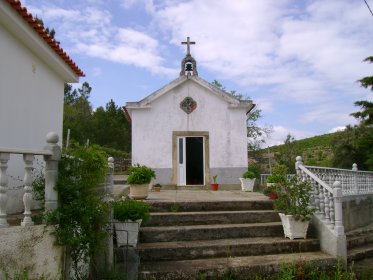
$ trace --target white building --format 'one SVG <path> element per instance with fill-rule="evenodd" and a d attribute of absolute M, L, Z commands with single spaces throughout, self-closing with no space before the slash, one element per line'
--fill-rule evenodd
<path fill-rule="evenodd" d="M 48 33 L 17 0 L 0 0 L 0 147 L 31 149 L 42 149 L 45 143 L 45 137 L 48 132 L 55 131 L 61 138 L 62 132 L 64 88 L 64 82 L 74 83 L 79 81 L 79 76 L 84 76 L 83 72 L 80 70 L 54 39 L 50 37 Z M 22 185 L 24 166 L 22 159 L 17 160 L 10 159 L 7 173 L 9 177 L 9 184 L 10 190 L 8 195 L 12 197 L 12 185 Z M 19 198 L 21 208 L 16 208 L 15 204 L 8 204 L 9 212 L 22 210 L 22 197 Z"/>
<path fill-rule="evenodd" d="M 219 175 L 218 183 L 231 186 L 239 183 L 239 178 L 247 168 L 247 130 L 246 123 L 247 117 L 254 106 L 251 101 L 240 101 L 223 91 L 198 77 L 196 61 L 190 54 L 188 37 L 188 49 L 186 57 L 182 60 L 180 77 L 138 102 L 127 102 L 126 109 L 132 122 L 132 164 L 138 163 L 146 165 L 155 169 L 157 177 L 156 181 L 162 184 L 184 186 L 197 185 L 204 186 L 210 184 L 212 175 Z"/>

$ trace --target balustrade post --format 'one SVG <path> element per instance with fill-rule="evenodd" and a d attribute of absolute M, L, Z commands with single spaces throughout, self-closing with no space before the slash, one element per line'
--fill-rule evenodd
<path fill-rule="evenodd" d="M 44 148 L 44 150 L 52 151 L 52 155 L 48 155 L 44 156 L 45 164 L 45 211 L 52 211 L 56 209 L 58 205 L 58 194 L 56 189 L 56 183 L 58 175 L 58 163 L 61 157 L 61 148 L 57 144 L 59 140 L 58 134 L 54 132 L 49 132 L 46 137 L 47 144 Z"/>
<path fill-rule="evenodd" d="M 31 226 L 35 224 L 32 220 L 31 216 L 31 212 L 32 190 L 32 173 L 33 167 L 34 155 L 30 154 L 24 154 L 23 157 L 25 165 L 24 186 L 24 193 L 23 197 L 24 207 L 24 217 L 22 223 L 21 221 L 21 226 Z"/>
<path fill-rule="evenodd" d="M 334 229 L 337 236 L 341 236 L 344 235 L 343 217 L 342 208 L 342 191 L 341 184 L 338 180 L 333 183 L 333 190 L 335 218 L 335 225 Z"/>
<path fill-rule="evenodd" d="M 295 167 L 296 173 L 299 177 L 301 172 L 301 171 L 299 167 L 301 165 L 303 165 L 302 157 L 301 156 L 297 156 L 296 159 Z"/>
<path fill-rule="evenodd" d="M 6 209 L 8 197 L 7 195 L 8 183 L 8 179 L 6 173 L 8 165 L 7 164 L 10 158 L 10 154 L 8 153 L 0 153 L 0 228 L 5 228 L 9 226 L 8 222 L 7 221 L 7 216 Z"/>
<path fill-rule="evenodd" d="M 360 193 L 358 181 L 358 176 L 357 172 L 354 172 L 354 186 L 355 194 L 359 194 Z M 358 168 L 356 163 L 355 162 L 352 166 L 352 171 L 358 171 Z"/>
<path fill-rule="evenodd" d="M 105 193 L 111 193 L 113 188 L 114 180 L 113 176 L 114 170 L 114 159 L 113 157 L 109 157 L 108 160 L 108 165 L 107 178 L 106 182 L 107 181 L 105 188 L 106 188 Z"/>

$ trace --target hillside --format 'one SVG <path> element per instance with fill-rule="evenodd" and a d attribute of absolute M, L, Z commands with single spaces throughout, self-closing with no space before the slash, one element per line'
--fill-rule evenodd
<path fill-rule="evenodd" d="M 302 156 L 304 164 L 308 165 L 330 167 L 332 166 L 331 162 L 333 157 L 332 146 L 332 140 L 335 133 L 331 133 L 304 139 L 298 140 L 285 144 L 269 147 L 269 155 L 267 148 L 260 150 L 255 157 L 261 164 L 262 172 L 269 172 L 269 157 L 273 167 L 275 164 L 286 164 L 290 170 L 293 171 L 296 157 L 298 155 Z"/>

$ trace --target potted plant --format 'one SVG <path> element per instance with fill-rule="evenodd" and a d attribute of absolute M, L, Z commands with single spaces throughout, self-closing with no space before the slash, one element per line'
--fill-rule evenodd
<path fill-rule="evenodd" d="M 153 188 L 155 192 L 160 192 L 162 185 L 158 183 L 154 185 Z"/>
<path fill-rule="evenodd" d="M 216 191 L 218 190 L 219 183 L 218 185 L 217 181 L 218 175 L 215 175 L 211 178 L 213 178 L 213 183 L 211 183 L 211 190 Z"/>
<path fill-rule="evenodd" d="M 153 178 L 155 179 L 156 177 L 155 172 L 150 168 L 144 165 L 141 165 L 138 164 L 131 166 L 129 171 L 129 175 L 127 179 L 128 184 L 130 184 L 130 197 L 134 199 L 146 199 L 148 195 L 149 191 L 149 185 Z"/>
<path fill-rule="evenodd" d="M 113 215 L 118 247 L 127 245 L 135 247 L 137 246 L 139 229 L 142 221 L 147 221 L 150 217 L 149 211 L 150 207 L 146 202 L 140 201 L 126 198 L 121 200 L 113 202 Z"/>
<path fill-rule="evenodd" d="M 286 166 L 284 165 L 278 165 L 274 168 L 273 173 L 273 174 L 268 177 L 266 181 L 267 186 L 270 184 L 283 184 L 286 182 L 288 171 Z"/>
<path fill-rule="evenodd" d="M 294 176 L 292 179 L 288 180 L 281 186 L 278 184 L 276 185 L 278 197 L 274 202 L 274 208 L 279 213 L 282 223 L 284 231 L 284 236 L 291 239 L 298 238 L 306 238 L 309 223 L 315 210 L 316 209 L 310 208 L 311 186 L 308 181 L 302 181 L 300 177 Z"/>
<path fill-rule="evenodd" d="M 278 198 L 277 188 L 276 187 L 276 183 L 267 183 L 265 187 L 264 186 L 263 194 L 267 196 L 272 200 L 274 200 Z"/>
<path fill-rule="evenodd" d="M 259 168 L 256 164 L 250 164 L 247 171 L 243 173 L 242 177 L 240 178 L 242 191 L 253 191 L 255 180 L 260 177 L 260 173 Z"/>

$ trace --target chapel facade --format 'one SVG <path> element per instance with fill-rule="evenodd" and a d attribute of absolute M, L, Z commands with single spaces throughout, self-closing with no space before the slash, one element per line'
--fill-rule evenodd
<path fill-rule="evenodd" d="M 213 175 L 218 175 L 218 183 L 230 187 L 239 184 L 239 178 L 247 168 L 247 121 L 248 115 L 255 105 L 250 101 L 238 100 L 228 93 L 207 82 L 198 76 L 197 63 L 190 53 L 190 45 L 195 43 L 190 41 L 188 37 L 186 42 L 181 42 L 187 45 L 187 53 L 181 63 L 180 77 L 138 102 L 127 102 L 125 108 L 132 122 L 132 164 L 141 164 L 149 166 L 155 170 L 157 178 L 154 182 L 164 185 L 189 186 L 205 186 L 210 184 Z"/>

